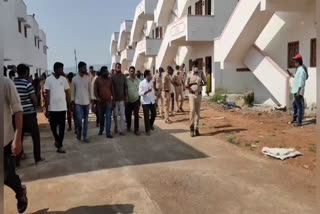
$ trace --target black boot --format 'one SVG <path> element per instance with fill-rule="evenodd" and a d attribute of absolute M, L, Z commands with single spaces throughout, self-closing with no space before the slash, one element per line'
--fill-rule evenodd
<path fill-rule="evenodd" d="M 195 135 L 198 136 L 200 136 L 199 129 L 196 129 L 195 131 Z"/>
<path fill-rule="evenodd" d="M 191 126 L 190 129 L 190 135 L 191 137 L 195 137 L 194 129 L 195 128 Z"/>

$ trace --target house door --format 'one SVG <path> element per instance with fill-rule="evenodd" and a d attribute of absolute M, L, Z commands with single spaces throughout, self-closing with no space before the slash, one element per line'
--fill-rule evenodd
<path fill-rule="evenodd" d="M 212 92 L 212 86 L 211 82 L 212 78 L 212 57 L 210 56 L 208 57 L 206 57 L 205 60 L 205 65 L 206 75 L 208 75 L 209 73 L 210 79 L 210 83 L 207 83 L 207 91 Z M 207 78 L 207 81 L 209 81 L 209 78 Z"/>

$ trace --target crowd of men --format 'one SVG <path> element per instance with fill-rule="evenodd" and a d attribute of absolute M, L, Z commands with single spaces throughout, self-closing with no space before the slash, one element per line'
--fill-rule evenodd
<path fill-rule="evenodd" d="M 181 68 L 177 66 L 175 72 L 171 65 L 167 67 L 166 71 L 161 67 L 153 77 L 151 70 L 146 70 L 142 73 L 131 66 L 128 72 L 123 72 L 120 63 L 115 64 L 115 70 L 110 71 L 104 66 L 97 73 L 91 65 L 89 73 L 85 62 L 78 63 L 78 75 L 71 73 L 65 75 L 64 70 L 64 65 L 58 61 L 54 65 L 54 73 L 48 77 L 44 74 L 39 78 L 37 74 L 33 80 L 30 76 L 30 68 L 22 63 L 9 72 L 9 78 L 5 77 L 3 82 L 4 90 L 4 159 L 5 183 L 16 193 L 18 213 L 22 213 L 26 210 L 28 203 L 26 187 L 22 185 L 19 177 L 15 171 L 16 165 L 20 166 L 20 161 L 25 158 L 22 141 L 27 132 L 32 136 L 34 160 L 37 165 L 45 160 L 41 155 L 40 133 L 37 118 L 37 107 L 41 106 L 49 122 L 54 139 L 54 143 L 58 153 L 66 153 L 63 147 L 66 119 L 68 126 L 68 131 L 72 131 L 72 120 L 73 118 L 76 138 L 85 143 L 89 143 L 88 132 L 89 109 L 96 115 L 96 125 L 99 129 L 98 135 L 103 135 L 104 131 L 106 138 L 113 138 L 113 134 L 125 135 L 125 129 L 130 133 L 132 126 L 132 113 L 134 117 L 133 131 L 136 136 L 141 135 L 139 127 L 139 112 L 141 106 L 143 111 L 145 130 L 146 135 L 150 136 L 155 129 L 154 124 L 157 114 L 168 124 L 173 123 L 170 119 L 174 112 L 184 112 L 183 107 L 185 92 L 188 91 L 190 108 L 190 137 L 200 136 L 199 127 L 200 112 L 202 96 L 202 89 L 206 84 L 207 78 L 199 67 L 197 61 L 193 61 L 192 72 L 186 73 L 184 64 Z M 297 70 L 294 76 L 294 82 L 292 90 L 294 97 L 293 107 L 294 111 L 292 123 L 301 127 L 304 111 L 304 90 L 306 81 L 308 77 L 308 71 L 303 65 L 302 55 L 298 55 L 293 58 Z M 114 123 L 114 133 L 111 132 L 112 116 Z M 5 67 L 3 72 L 7 77 L 7 71 Z"/>

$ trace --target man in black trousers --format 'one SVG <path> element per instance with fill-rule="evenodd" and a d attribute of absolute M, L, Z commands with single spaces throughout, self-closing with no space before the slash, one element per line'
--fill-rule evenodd
<path fill-rule="evenodd" d="M 134 114 L 134 131 L 135 135 L 139 136 L 140 135 L 139 130 L 139 117 L 140 103 L 139 88 L 140 80 L 136 77 L 135 70 L 135 69 L 132 65 L 129 69 L 129 77 L 127 77 L 128 97 L 128 101 L 126 104 L 125 113 L 126 111 L 126 115 L 127 129 L 129 133 L 131 131 L 132 111 Z"/>
<path fill-rule="evenodd" d="M 151 71 L 147 69 L 144 73 L 144 75 L 145 79 L 140 83 L 139 88 L 139 93 L 141 97 L 141 102 L 143 109 L 144 115 L 145 127 L 146 135 L 149 137 L 151 129 L 153 132 L 154 128 L 154 124 L 156 116 L 156 99 L 154 87 L 152 79 Z M 151 112 L 151 116 L 150 118 L 150 114 Z"/>
<path fill-rule="evenodd" d="M 58 153 L 66 153 L 63 147 L 63 143 L 65 130 L 65 126 L 67 107 L 67 103 L 70 103 L 70 98 L 68 94 L 69 85 L 67 80 L 64 76 L 64 65 L 57 61 L 54 65 L 54 74 L 48 77 L 46 80 L 44 87 L 46 91 L 46 117 L 49 118 L 51 130 L 55 139 L 55 144 Z M 59 133 L 57 133 L 57 129 L 59 126 Z"/>
<path fill-rule="evenodd" d="M 23 64 L 19 64 L 17 68 L 18 77 L 14 79 L 14 83 L 20 97 L 22 108 L 23 106 L 23 124 L 22 143 L 23 139 L 24 133 L 30 133 L 33 141 L 33 147 L 34 159 L 36 164 L 45 160 L 41 158 L 40 139 L 40 133 L 37 119 L 37 115 L 36 108 L 38 99 L 35 92 L 33 85 L 27 80 L 28 78 L 27 72 L 28 70 L 27 66 Z M 20 163 L 20 155 L 17 159 L 17 165 L 21 164 Z M 23 154 L 23 148 L 22 151 Z"/>

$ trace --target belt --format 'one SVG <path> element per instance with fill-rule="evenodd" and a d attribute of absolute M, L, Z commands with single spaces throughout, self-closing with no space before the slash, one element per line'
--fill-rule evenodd
<path fill-rule="evenodd" d="M 202 92 L 189 92 L 190 94 L 197 95 L 202 95 Z"/>
<path fill-rule="evenodd" d="M 162 90 L 165 92 L 169 93 L 171 91 L 169 90 Z"/>

